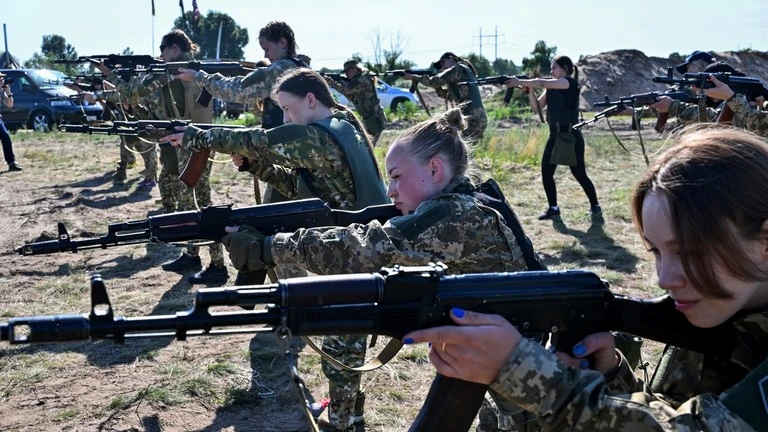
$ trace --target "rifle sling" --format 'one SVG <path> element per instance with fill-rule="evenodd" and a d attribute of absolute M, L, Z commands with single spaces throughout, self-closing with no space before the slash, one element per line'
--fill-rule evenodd
<path fill-rule="evenodd" d="M 403 344 L 399 339 L 392 338 L 377 356 L 372 360 L 359 367 L 350 367 L 338 361 L 323 351 L 322 348 L 317 346 L 310 338 L 302 336 L 302 340 L 311 348 L 317 352 L 324 359 L 331 364 L 343 370 L 357 372 L 367 372 L 375 370 L 389 362 L 399 351 Z"/>

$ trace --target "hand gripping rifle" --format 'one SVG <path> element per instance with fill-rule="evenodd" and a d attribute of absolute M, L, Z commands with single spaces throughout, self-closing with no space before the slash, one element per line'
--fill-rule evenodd
<path fill-rule="evenodd" d="M 709 80 L 710 75 L 727 85 L 736 93 L 743 94 L 749 100 L 755 100 L 759 95 L 768 98 L 768 91 L 759 79 L 751 77 L 736 76 L 730 73 L 685 73 L 682 79 L 673 78 L 671 67 L 667 76 L 657 76 L 651 80 L 656 83 L 661 83 L 683 87 L 696 87 L 703 90 L 704 89 L 712 88 L 716 85 Z M 724 103 L 716 123 L 730 123 L 735 113 Z M 700 117 L 706 121 L 706 114 L 701 112 L 705 108 L 703 102 L 699 104 L 700 113 Z M 705 97 L 702 92 L 701 97 L 702 101 Z"/>
<path fill-rule="evenodd" d="M 206 72 L 210 74 L 218 73 L 224 76 L 230 77 L 235 76 L 243 76 L 253 71 L 254 69 L 245 67 L 239 62 L 232 61 L 228 62 L 202 61 L 183 61 L 179 62 L 155 63 L 148 66 L 146 72 L 158 74 L 159 73 L 169 74 L 173 75 L 178 73 L 178 68 L 183 68 Z M 204 87 L 200 94 L 196 100 L 201 106 L 206 107 L 210 104 L 212 96 Z"/>
<path fill-rule="evenodd" d="M 91 278 L 91 312 L 80 314 L 13 318 L 0 326 L 0 339 L 15 344 L 110 339 L 122 344 L 127 338 L 168 337 L 184 340 L 189 336 L 274 331 L 278 337 L 338 334 L 378 334 L 392 337 L 396 347 L 400 339 L 411 330 L 451 324 L 449 312 L 452 307 L 504 316 L 524 334 L 550 333 L 557 347 L 566 351 L 587 334 L 605 331 L 620 331 L 726 359 L 735 347 L 735 330 L 730 323 L 707 329 L 698 328 L 689 323 L 668 297 L 652 300 L 640 300 L 614 294 L 596 274 L 585 271 L 500 273 L 447 275 L 445 265 L 433 264 L 429 266 L 384 268 L 379 273 L 309 277 L 286 279 L 270 285 L 196 290 L 193 308 L 173 315 L 134 317 L 115 316 L 102 279 L 97 275 Z M 489 386 L 445 377 L 438 374 L 410 431 L 468 431 Z M 215 312 L 210 309 L 217 306 L 247 306 L 265 304 L 265 310 Z"/>
<path fill-rule="evenodd" d="M 396 70 L 392 70 L 383 72 L 380 76 L 390 76 L 401 77 L 406 75 L 406 74 L 422 76 L 422 75 L 431 76 L 435 75 L 431 70 L 427 69 L 400 69 Z M 431 114 L 428 107 L 425 102 L 418 87 L 418 82 L 412 81 L 409 88 L 409 92 L 415 94 L 427 114 L 431 117 Z"/>
<path fill-rule="evenodd" d="M 148 137 L 158 139 L 177 132 L 176 127 L 186 127 L 191 125 L 204 130 L 208 130 L 212 128 L 222 128 L 231 129 L 240 128 L 244 126 L 225 124 L 209 124 L 193 123 L 188 120 L 139 120 L 137 121 L 113 121 L 111 126 L 93 126 L 65 124 L 59 126 L 60 131 L 67 132 L 93 134 L 122 135 Z M 161 147 L 161 157 L 164 161 L 164 165 L 169 168 L 169 174 L 178 175 L 180 180 L 190 187 L 194 187 L 205 169 L 211 150 L 203 150 L 192 155 L 181 173 L 174 171 L 172 167 L 178 167 L 177 154 L 173 148 Z"/>

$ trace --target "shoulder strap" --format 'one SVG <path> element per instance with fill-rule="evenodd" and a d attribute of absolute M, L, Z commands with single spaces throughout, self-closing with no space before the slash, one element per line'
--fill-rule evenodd
<path fill-rule="evenodd" d="M 731 411 L 737 415 L 756 430 L 764 430 L 768 424 L 768 359 L 766 359 L 744 379 L 738 384 L 732 388 L 722 400 L 723 404 Z"/>
<path fill-rule="evenodd" d="M 513 209 L 509 206 L 499 186 L 492 178 L 477 187 L 474 196 L 485 205 L 492 208 L 501 214 L 505 221 L 507 226 L 512 230 L 516 240 L 522 251 L 529 271 L 547 270 L 534 250 L 531 240 L 525 234 L 523 228 Z"/>

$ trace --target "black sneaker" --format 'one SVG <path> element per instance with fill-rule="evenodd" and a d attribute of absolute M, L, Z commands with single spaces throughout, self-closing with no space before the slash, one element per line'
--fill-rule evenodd
<path fill-rule="evenodd" d="M 10 163 L 8 171 L 15 172 L 22 171 L 22 167 L 15 163 L 11 164 Z"/>
<path fill-rule="evenodd" d="M 547 210 L 538 217 L 539 220 L 543 220 L 550 219 L 561 214 L 559 208 L 555 209 L 556 208 L 549 207 Z"/>
<path fill-rule="evenodd" d="M 163 270 L 168 271 L 177 272 L 181 273 L 192 270 L 198 270 L 202 268 L 201 261 L 199 256 L 194 256 L 184 253 L 181 256 L 174 260 L 165 263 L 161 266 Z"/>
<path fill-rule="evenodd" d="M 207 268 L 188 277 L 187 280 L 190 284 L 201 284 L 211 286 L 221 286 L 227 282 L 229 275 L 225 266 L 219 266 L 212 264 L 207 267 Z"/>

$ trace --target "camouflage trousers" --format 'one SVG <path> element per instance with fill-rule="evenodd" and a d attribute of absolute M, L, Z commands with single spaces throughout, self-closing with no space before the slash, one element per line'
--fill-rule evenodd
<path fill-rule="evenodd" d="M 145 179 L 157 180 L 157 154 L 155 150 L 155 143 L 143 141 L 137 137 L 129 136 L 124 136 L 121 142 L 120 151 L 120 166 L 123 167 L 127 166 L 128 162 L 132 155 L 129 149 L 133 149 L 141 153 L 145 168 L 144 173 Z"/>
<path fill-rule="evenodd" d="M 373 144 L 375 145 L 378 141 L 383 131 L 386 127 L 387 120 L 386 116 L 380 106 L 379 106 L 377 111 L 372 115 L 368 118 L 365 118 L 362 122 L 366 130 L 370 136 Z"/>
<path fill-rule="evenodd" d="M 328 413 L 329 421 L 337 426 L 337 430 L 354 430 L 353 419 L 355 412 L 355 407 L 359 393 L 361 380 L 361 373 L 343 370 L 331 364 L 323 359 L 321 363 L 323 371 L 329 381 L 329 395 L 331 400 Z M 324 336 L 322 350 L 335 359 L 350 367 L 360 367 L 365 363 L 366 343 L 367 337 L 345 335 L 343 336 Z"/>
<path fill-rule="evenodd" d="M 488 123 L 487 115 L 483 106 L 472 108 L 470 107 L 462 109 L 462 113 L 467 117 L 468 126 L 463 133 L 463 137 L 471 142 L 480 142 L 482 139 Z"/>

